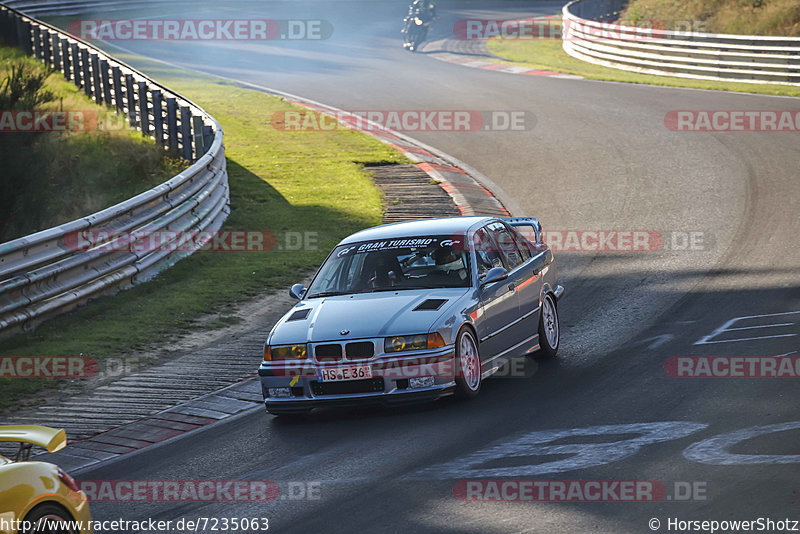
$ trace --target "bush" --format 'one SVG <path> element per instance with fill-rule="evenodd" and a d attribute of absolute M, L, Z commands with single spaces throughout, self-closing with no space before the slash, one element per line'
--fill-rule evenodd
<path fill-rule="evenodd" d="M 40 220 L 43 207 L 39 198 L 43 184 L 42 179 L 43 159 L 24 158 L 23 155 L 30 153 L 41 133 L 3 132 L 0 136 L 0 164 L 3 170 L 3 177 L 0 181 L 0 236 L 15 232 L 16 221 L 27 220 Z M 7 74 L 0 83 L 0 112 L 39 109 L 42 105 L 54 101 L 56 96 L 44 87 L 49 74 L 44 67 L 38 68 L 17 60 L 11 64 Z"/>
<path fill-rule="evenodd" d="M 39 108 L 43 104 L 56 100 L 53 92 L 43 88 L 50 73 L 43 68 L 37 69 L 22 62 L 16 62 L 11 65 L 8 73 L 0 84 L 0 110 L 31 110 Z"/>

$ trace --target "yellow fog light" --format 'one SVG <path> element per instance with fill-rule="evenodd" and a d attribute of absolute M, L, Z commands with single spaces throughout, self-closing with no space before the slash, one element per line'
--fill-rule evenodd
<path fill-rule="evenodd" d="M 264 353 L 264 361 L 291 360 L 299 360 L 307 358 L 307 349 L 305 344 L 297 344 L 299 345 L 276 346 L 265 346 Z"/>

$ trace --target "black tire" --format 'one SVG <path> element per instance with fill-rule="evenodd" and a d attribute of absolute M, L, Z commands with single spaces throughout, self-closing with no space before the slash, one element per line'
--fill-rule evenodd
<path fill-rule="evenodd" d="M 20 534 L 79 534 L 78 530 L 71 528 L 67 528 L 67 525 L 59 525 L 59 523 L 66 522 L 68 523 L 74 520 L 65 509 L 59 505 L 51 503 L 44 503 L 37 506 L 26 516 L 24 521 L 34 525 L 34 528 L 30 530 L 20 530 Z"/>
<path fill-rule="evenodd" d="M 299 411 L 276 411 L 266 410 L 269 414 L 278 419 L 284 421 L 294 421 L 303 419 L 311 413 L 311 410 Z"/>
<path fill-rule="evenodd" d="M 560 328 L 557 304 L 555 298 L 552 293 L 548 293 L 543 297 L 540 313 L 539 327 L 538 328 L 540 349 L 533 355 L 538 358 L 551 358 L 556 356 L 560 343 Z"/>
<path fill-rule="evenodd" d="M 480 391 L 482 383 L 482 379 L 481 375 L 482 369 L 478 345 L 477 341 L 472 331 L 468 328 L 463 328 L 457 335 L 455 347 L 455 362 L 456 374 L 455 379 L 457 396 L 468 399 L 476 397 Z M 471 344 L 473 354 L 465 354 L 465 349 Z"/>

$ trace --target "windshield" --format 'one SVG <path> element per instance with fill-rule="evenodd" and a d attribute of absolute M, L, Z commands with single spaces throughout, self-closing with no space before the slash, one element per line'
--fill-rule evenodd
<path fill-rule="evenodd" d="M 466 242 L 464 235 L 426 236 L 360 242 L 337 247 L 322 266 L 307 293 L 307 298 L 345 294 L 393 290 L 464 287 L 471 286 L 468 249 L 463 246 Z"/>

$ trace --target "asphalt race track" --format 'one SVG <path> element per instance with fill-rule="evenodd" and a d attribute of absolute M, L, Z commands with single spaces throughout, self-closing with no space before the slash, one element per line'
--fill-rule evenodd
<path fill-rule="evenodd" d="M 319 484 L 321 499 L 280 499 L 270 503 L 93 503 L 94 518 L 268 517 L 275 532 L 650 532 L 649 519 L 658 518 L 665 532 L 668 520 L 800 519 L 800 391 L 793 379 L 689 379 L 668 377 L 663 365 L 672 356 L 795 356 L 800 348 L 800 139 L 797 133 L 693 133 L 669 131 L 663 119 L 670 110 L 800 110 L 797 99 L 506 74 L 445 63 L 427 56 L 451 45 L 453 22 L 465 18 L 502 18 L 559 13 L 560 2 L 440 2 L 441 16 L 429 45 L 416 55 L 402 50 L 400 30 L 406 2 L 203 2 L 192 6 L 142 10 L 141 16 L 204 18 L 322 18 L 334 24 L 334 35 L 326 41 L 201 43 L 132 41 L 115 43 L 142 56 L 303 96 L 348 110 L 429 110 L 528 111 L 536 117 L 524 131 L 408 132 L 412 136 L 469 164 L 494 181 L 511 212 L 539 217 L 546 230 L 653 230 L 664 236 L 664 248 L 654 252 L 564 252 L 556 255 L 567 296 L 559 303 L 563 333 L 559 357 L 530 368 L 531 377 L 490 379 L 476 400 L 394 410 L 325 411 L 299 421 L 278 420 L 258 410 L 79 475 L 84 480 L 275 480 L 283 488 L 291 482 Z M 468 502 L 453 496 L 457 481 L 508 478 L 528 480 L 649 480 L 662 482 L 668 495 L 657 502 Z M 675 491 L 676 482 L 705 490 L 684 501 Z M 751 427 L 782 424 L 760 434 L 754 430 L 707 442 Z M 685 235 L 701 236 L 691 251 L 682 245 Z M 610 427 L 555 435 L 551 431 Z M 735 318 L 728 332 L 713 332 Z"/>

